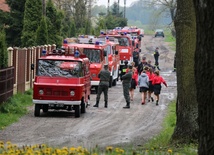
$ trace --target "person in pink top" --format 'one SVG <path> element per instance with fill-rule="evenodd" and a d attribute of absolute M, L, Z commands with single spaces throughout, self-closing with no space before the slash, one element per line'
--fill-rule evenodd
<path fill-rule="evenodd" d="M 135 90 L 138 83 L 138 74 L 137 70 L 134 66 L 135 66 L 135 62 L 132 62 L 131 65 L 133 66 L 132 70 L 133 73 L 132 76 L 131 86 L 129 90 L 130 96 L 130 100 L 133 101 L 134 94 L 134 90 Z M 127 71 L 125 72 L 128 72 L 128 68 Z"/>
<path fill-rule="evenodd" d="M 158 70 L 154 72 L 155 76 L 154 75 L 152 83 L 154 87 L 154 93 L 156 97 L 156 105 L 158 105 L 160 92 L 161 92 L 161 86 L 162 82 L 167 88 L 167 83 L 165 81 L 162 76 L 161 77 Z"/>
<path fill-rule="evenodd" d="M 154 97 L 153 99 L 152 94 L 154 91 L 154 87 L 152 83 L 154 76 L 153 69 L 150 67 L 145 66 L 147 67 L 145 67 L 146 73 L 147 74 L 149 78 L 149 82 L 148 95 L 148 102 L 150 102 L 150 98 L 153 103 L 154 101 Z"/>

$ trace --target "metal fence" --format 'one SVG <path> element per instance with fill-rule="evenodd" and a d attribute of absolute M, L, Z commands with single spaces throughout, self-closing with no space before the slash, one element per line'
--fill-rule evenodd
<path fill-rule="evenodd" d="M 0 104 L 5 101 L 14 94 L 19 93 L 23 93 L 31 88 L 33 88 L 33 84 L 36 72 L 36 71 L 32 69 L 33 64 L 35 67 L 37 64 L 37 60 L 41 55 L 43 49 L 47 50 L 48 51 L 56 48 L 56 46 L 54 45 L 43 45 L 45 46 L 41 46 L 26 48 L 13 48 L 9 47 L 8 50 L 8 68 L 0 70 Z"/>

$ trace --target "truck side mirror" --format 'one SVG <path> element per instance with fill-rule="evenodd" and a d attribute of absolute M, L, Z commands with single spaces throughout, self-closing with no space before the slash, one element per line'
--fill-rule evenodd
<path fill-rule="evenodd" d="M 103 55 L 105 58 L 107 55 L 107 51 L 105 49 Z"/>
<path fill-rule="evenodd" d="M 118 55 L 118 51 L 115 51 L 115 55 Z"/>
<path fill-rule="evenodd" d="M 34 64 L 31 64 L 31 70 L 34 70 Z"/>

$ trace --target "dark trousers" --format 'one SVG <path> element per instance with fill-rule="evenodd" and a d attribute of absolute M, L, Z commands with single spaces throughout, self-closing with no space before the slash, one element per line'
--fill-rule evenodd
<path fill-rule="evenodd" d="M 98 91 L 97 95 L 96 100 L 98 103 L 100 101 L 100 97 L 103 91 L 104 95 L 104 101 L 107 102 L 108 102 L 108 90 L 109 86 L 105 85 L 99 85 L 98 87 Z"/>
<path fill-rule="evenodd" d="M 130 83 L 123 83 L 123 94 L 127 104 L 131 103 L 130 102 L 130 96 L 129 91 L 130 87 Z"/>

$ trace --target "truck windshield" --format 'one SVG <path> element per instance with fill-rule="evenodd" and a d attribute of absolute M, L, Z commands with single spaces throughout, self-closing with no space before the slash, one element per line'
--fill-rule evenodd
<path fill-rule="evenodd" d="M 101 51 L 97 49 L 84 49 L 84 51 L 83 52 L 90 61 L 90 62 L 95 63 L 100 63 L 101 61 Z"/>
<path fill-rule="evenodd" d="M 83 76 L 82 67 L 82 63 L 79 61 L 75 61 L 57 60 L 39 60 L 38 63 L 37 76 L 41 76 L 58 77 L 64 77 L 68 78 L 77 77 L 81 77 Z"/>
<path fill-rule="evenodd" d="M 109 40 L 114 42 L 116 39 L 118 41 L 120 46 L 129 46 L 129 39 L 125 37 L 121 37 L 117 36 L 119 37 L 115 36 L 109 36 Z M 99 40 L 105 40 L 105 36 L 101 36 L 97 38 L 101 39 Z"/>

